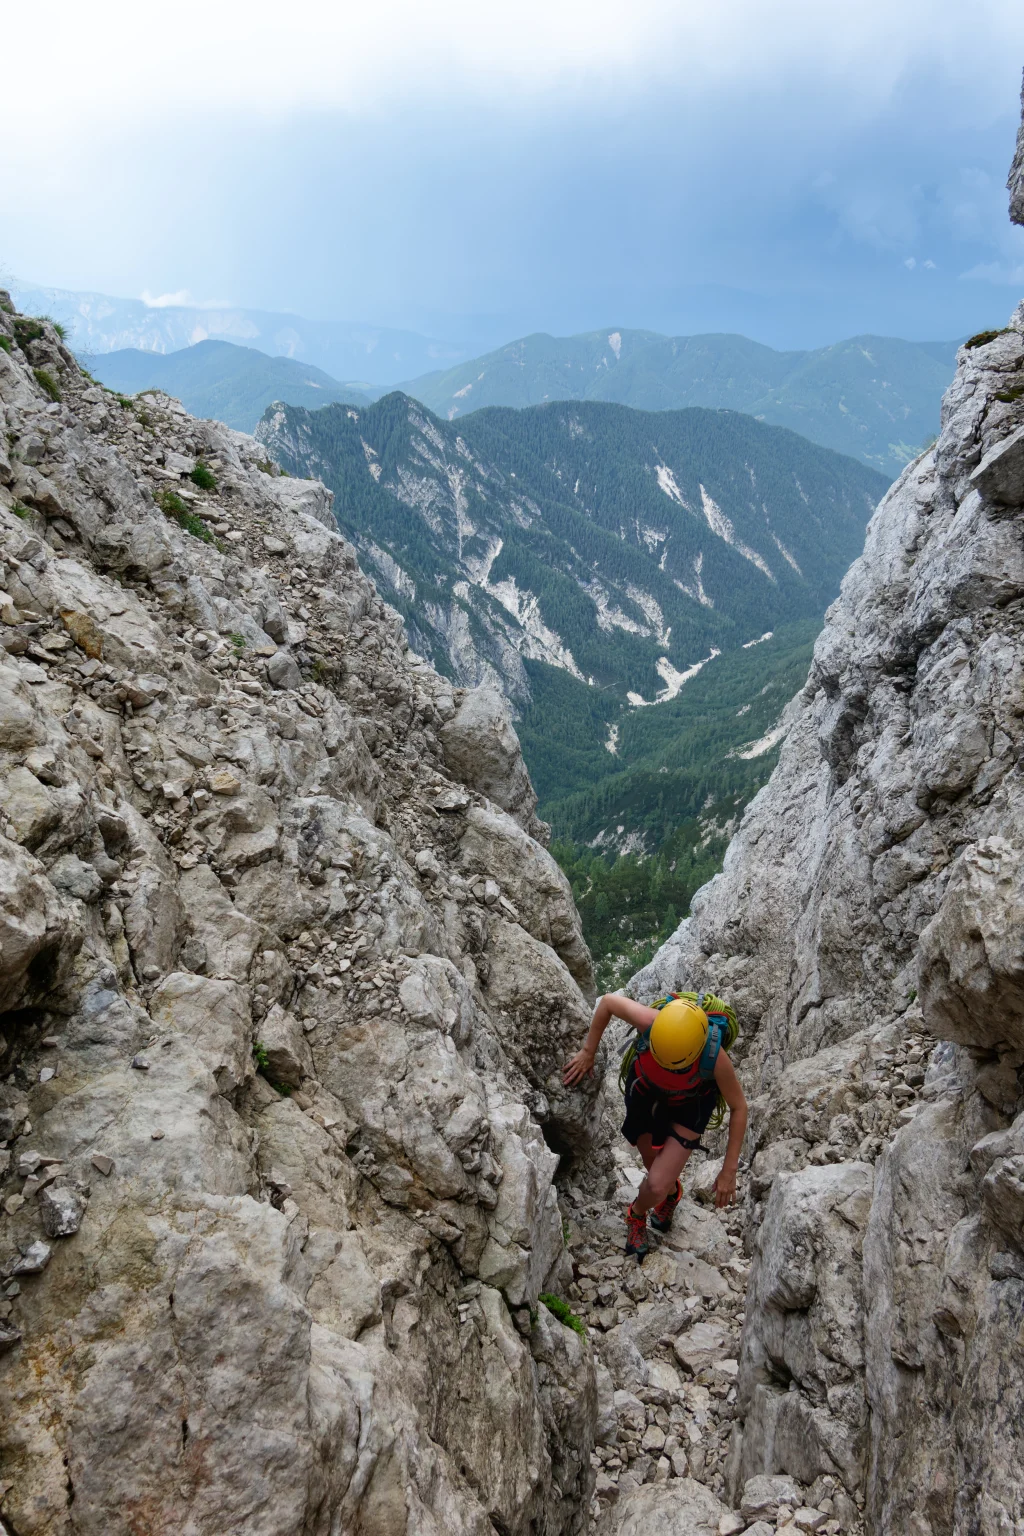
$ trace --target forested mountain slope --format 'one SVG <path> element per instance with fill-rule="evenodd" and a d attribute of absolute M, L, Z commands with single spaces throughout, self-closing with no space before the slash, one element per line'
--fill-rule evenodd
<path fill-rule="evenodd" d="M 594 402 L 484 411 L 455 424 L 440 421 L 408 397 L 396 392 L 366 410 L 334 405 L 316 413 L 284 405 L 268 411 L 256 435 L 288 473 L 317 474 L 335 491 L 338 522 L 356 543 L 423 655 L 462 683 L 492 682 L 524 709 L 534 696 L 525 661 L 545 662 L 591 689 L 608 693 L 611 707 L 638 706 L 675 696 L 691 671 L 717 651 L 733 650 L 785 622 L 821 615 L 862 542 L 864 526 L 885 482 L 868 468 L 737 413 L 699 410 L 650 414 Z"/>
<path fill-rule="evenodd" d="M 669 337 L 643 330 L 612 330 L 562 338 L 539 333 L 516 341 L 490 354 L 404 384 L 401 388 L 450 420 L 488 405 L 526 406 L 551 400 L 586 399 L 615 401 L 646 410 L 677 409 L 693 405 L 732 408 L 799 432 L 816 442 L 862 459 L 892 479 L 938 429 L 938 403 L 953 374 L 956 342 L 917 343 L 889 337 L 860 336 L 812 351 L 779 352 L 737 334 Z"/>
<path fill-rule="evenodd" d="M 221 421 L 237 430 L 251 432 L 270 403 L 282 399 L 314 409 L 334 401 L 368 404 L 370 397 L 358 387 L 341 383 L 313 365 L 285 357 L 268 357 L 264 352 L 220 340 L 205 340 L 178 351 L 166 353 L 130 348 L 89 357 L 91 371 L 107 386 L 129 396 L 154 387 L 180 400 L 192 414 Z"/>

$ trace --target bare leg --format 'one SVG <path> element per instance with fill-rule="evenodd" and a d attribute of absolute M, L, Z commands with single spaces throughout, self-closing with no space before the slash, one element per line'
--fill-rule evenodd
<path fill-rule="evenodd" d="M 633 1202 L 633 1208 L 637 1215 L 644 1215 L 664 1200 L 673 1189 L 692 1152 L 671 1137 L 649 1162 L 641 1149 L 648 1172 Z M 650 1138 L 641 1138 L 649 1143 Z"/>

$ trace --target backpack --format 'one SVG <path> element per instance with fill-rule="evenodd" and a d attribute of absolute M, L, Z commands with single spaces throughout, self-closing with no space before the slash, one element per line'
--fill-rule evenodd
<path fill-rule="evenodd" d="M 670 993 L 651 1004 L 658 1011 L 671 1001 L 680 999 L 694 1003 L 707 1014 L 709 1025 L 708 1036 L 698 1061 L 698 1074 L 701 1082 L 712 1082 L 720 1049 L 730 1050 L 739 1034 L 739 1026 L 734 1010 L 720 998 L 710 992 L 694 992 Z M 624 1091 L 630 1068 L 643 1048 L 641 1041 L 647 1037 L 635 1033 L 625 1048 L 620 1062 L 619 1087 Z M 727 1105 L 720 1093 L 708 1129 L 716 1128 L 722 1124 Z"/>

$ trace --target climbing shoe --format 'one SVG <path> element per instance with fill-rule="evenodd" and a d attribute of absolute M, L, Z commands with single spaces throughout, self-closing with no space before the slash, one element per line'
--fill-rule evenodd
<path fill-rule="evenodd" d="M 627 1256 L 634 1255 L 641 1261 L 649 1250 L 646 1216 L 634 1214 L 632 1202 L 627 1208 L 626 1217 L 626 1226 L 627 1230 L 625 1251 Z"/>
<path fill-rule="evenodd" d="M 652 1210 L 650 1216 L 650 1224 L 656 1231 L 665 1232 L 669 1230 L 671 1226 L 675 1209 L 682 1196 L 682 1189 L 681 1182 L 677 1179 L 674 1191 Z"/>

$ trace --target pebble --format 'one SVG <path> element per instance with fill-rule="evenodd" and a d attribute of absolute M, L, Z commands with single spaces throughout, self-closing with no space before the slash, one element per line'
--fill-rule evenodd
<path fill-rule="evenodd" d="M 157 1141 L 165 1138 L 165 1132 L 162 1130 L 154 1130 L 151 1134 L 151 1140 Z"/>
<path fill-rule="evenodd" d="M 132 1068 L 139 1071 L 146 1071 L 150 1070 L 150 1062 L 144 1055 L 138 1054 L 132 1057 L 131 1066 Z"/>
<path fill-rule="evenodd" d="M 94 1153 L 91 1157 L 91 1165 L 105 1177 L 109 1177 L 114 1167 L 114 1160 L 107 1155 L 100 1153 Z"/>
<path fill-rule="evenodd" d="M 75 1234 L 79 1229 L 86 1207 L 84 1198 L 73 1189 L 65 1185 L 51 1185 L 45 1189 L 39 1201 L 44 1229 L 49 1237 L 65 1237 Z"/>
<path fill-rule="evenodd" d="M 40 1240 L 36 1240 L 27 1246 L 9 1272 L 13 1275 L 26 1275 L 40 1273 L 49 1262 L 52 1255 L 52 1250 L 49 1245 Z"/>

